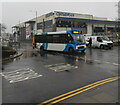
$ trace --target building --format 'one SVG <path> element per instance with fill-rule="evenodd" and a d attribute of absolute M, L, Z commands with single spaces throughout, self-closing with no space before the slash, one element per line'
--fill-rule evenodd
<path fill-rule="evenodd" d="M 120 22 L 120 0 L 118 3 L 118 19 Z"/>
<path fill-rule="evenodd" d="M 87 14 L 71 13 L 65 12 L 55 11 L 44 15 L 37 17 L 25 22 L 13 27 L 14 28 L 18 27 L 17 28 L 17 29 L 20 34 L 20 36 L 22 40 L 27 39 L 31 39 L 32 35 L 37 32 L 51 32 L 67 30 L 83 30 L 81 31 L 85 34 L 100 35 L 111 34 L 115 34 L 118 30 L 118 28 L 116 26 L 116 21 L 111 21 L 106 18 L 102 17 L 96 17 L 92 15 Z"/>
<path fill-rule="evenodd" d="M 118 3 L 118 28 L 120 29 L 120 1 Z M 120 38 L 120 30 L 117 32 L 119 33 L 119 40 Z"/>
<path fill-rule="evenodd" d="M 1 26 L 2 27 L 0 23 L 0 37 L 1 35 L 1 28 L 2 30 Z"/>

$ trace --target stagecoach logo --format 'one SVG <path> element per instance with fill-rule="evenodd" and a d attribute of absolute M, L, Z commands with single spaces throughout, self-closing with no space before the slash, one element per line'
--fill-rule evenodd
<path fill-rule="evenodd" d="M 55 12 L 55 14 L 58 16 L 65 16 L 74 17 L 74 14 L 73 13 L 61 12 Z M 46 19 L 47 18 L 54 15 L 54 13 L 54 12 L 51 12 L 45 15 Z"/>
<path fill-rule="evenodd" d="M 73 17 L 75 15 L 73 13 L 61 12 L 56 12 L 56 15 L 59 16 L 66 16 Z"/>

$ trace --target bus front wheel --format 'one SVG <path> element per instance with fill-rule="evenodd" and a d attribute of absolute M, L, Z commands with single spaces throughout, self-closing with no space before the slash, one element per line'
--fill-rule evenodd
<path fill-rule="evenodd" d="M 85 53 L 86 50 L 83 50 L 80 52 Z"/>

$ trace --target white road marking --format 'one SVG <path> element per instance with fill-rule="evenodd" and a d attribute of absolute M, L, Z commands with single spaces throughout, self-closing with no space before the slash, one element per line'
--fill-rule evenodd
<path fill-rule="evenodd" d="M 46 67 L 50 67 L 54 66 L 63 65 L 65 63 L 61 63 L 57 64 L 51 65 L 46 65 Z"/>
<path fill-rule="evenodd" d="M 112 64 L 117 66 L 120 65 L 120 64 L 114 63 L 112 63 Z"/>
<path fill-rule="evenodd" d="M 17 72 L 21 71 L 19 72 L 28 71 L 26 70 L 30 71 L 32 69 L 26 68 L 22 68 L 24 69 L 19 69 L 14 71 L 6 72 L 3 73 L 6 74 L 13 73 L 19 71 Z"/>
<path fill-rule="evenodd" d="M 49 65 L 45 66 L 49 68 L 47 69 L 50 69 L 56 72 L 64 71 L 67 70 L 74 69 L 78 68 L 78 66 L 74 66 L 69 64 L 62 63 L 58 63 L 58 64 Z"/>
<path fill-rule="evenodd" d="M 93 60 L 99 62 L 101 60 Z"/>
<path fill-rule="evenodd" d="M 39 74 L 32 70 L 33 69 L 27 68 L 22 68 L 24 69 L 19 69 L 14 71 L 8 72 L 4 72 L 0 73 L 1 75 L 11 83 L 19 82 L 22 81 L 35 78 L 37 78 L 43 76 Z"/>
<path fill-rule="evenodd" d="M 110 62 L 102 61 L 105 63 L 111 64 L 110 63 Z"/>

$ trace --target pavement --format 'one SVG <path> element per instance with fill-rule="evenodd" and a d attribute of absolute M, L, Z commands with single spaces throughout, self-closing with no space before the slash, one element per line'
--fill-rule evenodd
<path fill-rule="evenodd" d="M 0 62 L 4 62 L 11 59 L 14 59 L 21 56 L 23 53 L 19 52 L 16 53 L 18 54 L 13 55 L 8 58 L 1 59 L 3 60 L 1 61 Z"/>
<path fill-rule="evenodd" d="M 2 77 L 0 75 L 0 105 L 2 104 Z"/>
<path fill-rule="evenodd" d="M 0 76 L 0 105 L 2 104 L 2 76 Z M 2 53 L 0 48 L 0 61 L 2 58 Z M 1 68 L 2 68 L 2 64 L 0 62 L 0 68 Z M 1 73 L 1 69 L 0 70 Z"/>

